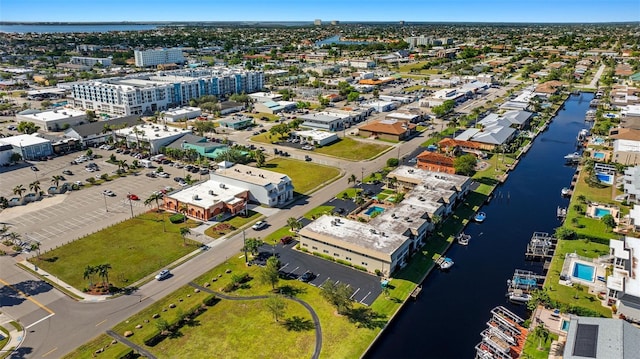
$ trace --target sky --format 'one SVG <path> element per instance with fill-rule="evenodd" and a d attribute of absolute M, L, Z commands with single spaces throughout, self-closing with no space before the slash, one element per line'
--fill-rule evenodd
<path fill-rule="evenodd" d="M 347 21 L 389 21 L 440 22 L 607 22 L 640 21 L 640 0 L 395 0 L 246 0 L 240 1 L 224 0 L 7 0 L 0 0 L 0 21 L 103 22 L 120 21 L 311 21 L 315 19 Z"/>

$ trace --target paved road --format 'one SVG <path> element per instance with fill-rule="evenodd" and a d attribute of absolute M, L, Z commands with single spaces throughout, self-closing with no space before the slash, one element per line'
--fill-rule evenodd
<path fill-rule="evenodd" d="M 39 291 L 34 296 L 21 294 L 11 288 L 35 282 L 41 283 L 29 274 L 16 268 L 13 264 L 21 258 L 0 257 L 0 282 L 3 286 L 0 291 L 11 294 L 12 305 L 2 305 L 2 311 L 14 318 L 18 318 L 29 330 L 18 355 L 35 358 L 62 356 L 170 293 L 187 284 L 194 278 L 206 272 L 232 256 L 238 255 L 242 246 L 242 234 L 240 233 L 230 238 L 210 242 L 211 249 L 204 252 L 188 262 L 172 270 L 174 275 L 170 280 L 149 282 L 133 294 L 100 303 L 83 303 L 77 302 L 42 284 L 33 286 Z M 283 227 L 292 213 L 302 214 L 324 203 L 349 186 L 346 175 L 309 196 L 300 198 L 286 208 L 277 211 L 268 220 L 273 230 Z M 383 167 L 388 158 L 402 157 L 411 152 L 425 140 L 424 135 L 420 135 L 371 161 L 353 162 L 327 158 L 316 154 L 312 155 L 315 161 L 334 161 L 348 169 L 345 174 L 362 172 L 366 175 Z M 267 232 L 256 232 L 250 229 L 245 233 L 249 237 L 264 236 Z M 94 223 L 94 231 L 102 227 L 106 223 Z M 127 218 L 127 213 L 122 213 L 123 218 Z"/>
<path fill-rule="evenodd" d="M 586 86 L 584 87 L 595 89 L 597 88 L 597 84 L 601 77 L 606 67 L 604 64 L 600 66 L 590 83 Z"/>

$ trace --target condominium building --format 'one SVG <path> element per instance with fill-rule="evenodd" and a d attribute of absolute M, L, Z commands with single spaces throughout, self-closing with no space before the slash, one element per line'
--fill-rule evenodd
<path fill-rule="evenodd" d="M 112 65 L 112 59 L 110 58 L 83 57 L 79 56 L 72 56 L 70 59 L 70 63 L 72 64 L 88 66 L 92 67 L 99 64 L 104 67 L 108 67 Z"/>
<path fill-rule="evenodd" d="M 158 111 L 165 111 L 172 107 L 188 105 L 190 100 L 207 95 L 222 97 L 238 93 L 251 93 L 261 90 L 264 84 L 264 74 L 260 71 L 249 71 L 215 67 L 194 70 L 190 69 L 131 75 L 132 76 L 102 79 L 75 83 L 72 88 L 72 95 L 74 99 L 74 106 L 86 109 L 122 116 L 134 114 L 152 114 Z"/>
<path fill-rule="evenodd" d="M 148 67 L 171 63 L 184 64 L 185 60 L 181 48 L 172 48 L 168 49 L 134 50 L 135 65 L 139 67 Z"/>

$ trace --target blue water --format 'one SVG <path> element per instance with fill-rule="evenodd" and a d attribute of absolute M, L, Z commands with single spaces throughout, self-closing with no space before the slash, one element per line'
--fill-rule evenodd
<path fill-rule="evenodd" d="M 370 206 L 364 213 L 364 214 L 370 216 L 374 214 L 379 214 L 383 212 L 384 212 L 384 208 L 383 208 L 376 206 Z"/>
<path fill-rule="evenodd" d="M 605 140 L 601 138 L 596 138 L 592 140 L 593 144 L 597 145 L 601 145 L 604 144 Z"/>
<path fill-rule="evenodd" d="M 611 214 L 611 212 L 609 209 L 597 208 L 596 208 L 594 212 L 594 216 L 597 218 L 600 218 L 606 215 Z"/>
<path fill-rule="evenodd" d="M 335 36 L 322 40 L 316 42 L 315 45 L 316 47 L 320 47 L 324 45 L 365 45 L 370 43 L 371 42 L 361 41 L 344 41 L 340 40 L 340 35 L 335 35 Z"/>
<path fill-rule="evenodd" d="M 88 24 L 66 25 L 51 25 L 36 24 L 32 25 L 0 25 L 0 33 L 88 33 L 99 32 L 122 31 L 131 31 L 152 30 L 157 28 L 157 25 L 127 24 Z"/>
<path fill-rule="evenodd" d="M 570 324 L 570 321 L 564 320 L 563 320 L 561 328 L 562 331 L 568 332 Z"/>
<path fill-rule="evenodd" d="M 481 341 L 480 333 L 484 330 L 492 308 L 501 305 L 526 318 L 525 308 L 508 302 L 505 297 L 507 279 L 511 279 L 516 268 L 541 273 L 541 263 L 526 262 L 524 256 L 527 244 L 535 231 L 551 233 L 561 224 L 556 217 L 557 207 L 568 207 L 569 199 L 558 196 L 558 189 L 566 185 L 575 172 L 575 168 L 564 165 L 564 159 L 557 153 L 573 153 L 575 149 L 575 136 L 585 125 L 583 121 L 593 95 L 585 93 L 580 96 L 572 96 L 565 102 L 565 111 L 560 111 L 547 130 L 536 138 L 531 149 L 510 174 L 507 181 L 496 189 L 490 204 L 483 206 L 481 210 L 487 214 L 487 219 L 481 224 L 471 222 L 464 230 L 473 239 L 468 246 L 453 245 L 446 255 L 454 260 L 456 264 L 449 272 L 433 271 L 423 283 L 422 292 L 415 302 L 409 302 L 387 327 L 381 337 L 365 357 L 370 359 L 389 358 L 473 358 L 475 354 L 474 346 Z M 540 180 L 540 173 L 544 173 L 544 181 Z"/>
<path fill-rule="evenodd" d="M 594 275 L 594 270 L 595 270 L 593 266 L 577 262 L 575 262 L 574 265 L 573 273 L 573 277 L 575 277 L 585 281 L 593 281 Z"/>
<path fill-rule="evenodd" d="M 603 159 L 605 158 L 605 154 L 601 152 L 595 152 L 593 156 L 595 158 L 599 159 Z"/>
<path fill-rule="evenodd" d="M 609 184 L 609 185 L 613 184 L 613 176 L 608 174 L 602 173 L 597 173 L 596 176 L 602 183 Z"/>

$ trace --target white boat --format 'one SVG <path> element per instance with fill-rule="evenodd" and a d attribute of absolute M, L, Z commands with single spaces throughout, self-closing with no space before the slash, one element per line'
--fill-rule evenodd
<path fill-rule="evenodd" d="M 517 291 L 510 292 L 507 294 L 508 298 L 511 302 L 520 303 L 525 303 L 529 302 L 532 298 L 532 296 L 519 290 L 515 290 Z"/>
<path fill-rule="evenodd" d="M 486 218 L 486 213 L 482 212 L 478 212 L 474 217 L 474 220 L 477 222 L 482 223 Z"/>
<path fill-rule="evenodd" d="M 579 152 L 575 152 L 564 156 L 564 159 L 568 161 L 579 161 L 582 156 L 581 155 Z"/>
<path fill-rule="evenodd" d="M 463 245 L 468 245 L 471 235 L 466 234 L 462 232 L 456 237 L 458 244 Z"/>
<path fill-rule="evenodd" d="M 562 196 L 566 196 L 570 195 L 571 191 L 569 188 L 565 187 L 563 189 L 562 187 L 561 194 Z"/>
<path fill-rule="evenodd" d="M 451 259 L 447 257 L 441 257 L 436 260 L 436 264 L 443 270 L 449 269 L 450 268 L 454 265 L 454 261 Z"/>

